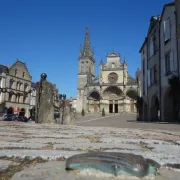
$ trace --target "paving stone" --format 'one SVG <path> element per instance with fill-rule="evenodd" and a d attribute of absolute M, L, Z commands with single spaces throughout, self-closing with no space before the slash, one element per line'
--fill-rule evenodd
<path fill-rule="evenodd" d="M 100 149 L 104 150 L 102 149 L 110 149 L 108 150 L 115 149 L 128 149 L 133 150 L 137 149 L 139 150 L 142 148 L 138 145 L 125 144 L 119 143 L 86 143 L 78 142 L 80 143 L 75 142 L 71 142 L 69 145 L 69 143 L 63 144 L 55 144 L 54 147 L 56 149 L 68 148 L 73 150 L 77 150 L 80 149 L 85 151 L 87 150 Z"/>
<path fill-rule="evenodd" d="M 14 147 L 14 149 L 18 148 L 22 148 L 22 149 L 26 148 L 31 149 L 39 149 L 47 146 L 48 144 L 37 143 L 31 142 L 33 143 L 23 143 L 9 142 L 5 142 L 1 141 L 0 144 L 0 148 L 5 149 L 5 148 L 9 148 L 13 149 Z"/>
<path fill-rule="evenodd" d="M 6 160 L 4 160 L 0 159 L 0 171 L 4 171 L 5 170 L 11 165 L 15 166 L 19 164 L 12 161 Z"/>
<path fill-rule="evenodd" d="M 120 179 L 133 180 L 148 180 L 152 179 L 159 180 L 178 180 L 179 178 L 180 173 L 175 171 L 169 170 L 164 169 L 166 168 L 161 168 L 160 171 L 160 175 L 156 176 L 150 176 L 142 178 L 137 178 L 133 176 L 120 176 L 116 177 L 112 175 L 99 172 L 95 171 L 90 171 L 72 172 L 67 172 L 65 169 L 65 162 L 63 162 L 51 161 L 43 164 L 39 164 L 33 167 L 27 168 L 26 168 L 22 171 L 14 174 L 14 175 L 11 180 L 37 180 L 35 179 L 41 180 L 39 179 L 46 180 L 52 179 L 57 180 L 63 180 L 61 179 L 68 180 L 110 180 L 108 179 L 116 180 Z"/>
<path fill-rule="evenodd" d="M 72 126 L 63 126 L 48 124 L 49 125 L 32 124 L 14 123 L 8 122 L 10 123 L 0 123 L 0 147 L 2 148 L 0 151 L 0 157 L 4 156 L 13 157 L 22 157 L 29 156 L 33 158 L 40 156 L 45 159 L 54 160 L 58 158 L 64 157 L 66 158 L 73 155 L 89 151 L 121 152 L 127 152 L 141 155 L 146 158 L 150 158 L 158 162 L 162 165 L 169 163 L 175 164 L 180 162 L 180 146 L 177 144 L 180 143 L 180 138 L 179 133 L 154 130 L 128 129 L 94 127 Z M 47 169 L 47 174 L 43 169 L 37 172 L 37 178 L 33 179 L 41 179 L 41 175 L 46 179 L 52 179 L 53 174 L 57 174 L 57 178 L 61 177 L 58 170 L 56 171 L 51 168 L 51 162 L 44 168 Z M 73 176 L 74 179 L 85 179 L 78 176 Z M 61 165 L 54 163 L 53 168 L 58 167 Z M 20 175 L 25 179 L 26 177 L 26 173 Z M 10 150 L 6 149 L 2 150 L 7 147 L 11 148 Z M 96 177 L 91 176 L 92 180 Z M 87 178 L 87 173 L 84 178 Z M 31 149 L 24 149 L 26 148 L 33 148 Z M 42 167 L 36 166 L 40 169 Z M 30 177 L 29 173 L 27 177 Z M 34 177 L 33 173 L 32 177 Z"/>
<path fill-rule="evenodd" d="M 15 142 L 23 140 L 23 138 L 16 137 L 4 136 L 0 136 L 0 142 L 4 141 L 7 142 Z"/>
<path fill-rule="evenodd" d="M 59 138 L 58 139 L 55 137 L 53 138 L 31 138 L 22 140 L 21 143 L 34 143 L 32 142 L 37 143 L 43 143 L 41 144 L 46 143 L 61 144 L 61 143 L 65 144 L 64 143 L 68 144 L 81 142 L 82 143 L 87 143 L 91 142 L 87 139 L 76 139 L 78 138 L 74 139 L 73 138 L 69 139 L 65 139 L 61 138 L 63 139 Z"/>
<path fill-rule="evenodd" d="M 6 156 L 9 157 L 18 157 L 23 158 L 27 156 L 33 158 L 40 157 L 44 159 L 56 160 L 56 158 L 67 158 L 73 155 L 83 153 L 79 151 L 65 151 L 61 150 L 63 151 L 53 150 L 29 150 L 23 149 L 25 150 L 20 149 L 16 150 L 18 149 L 13 149 L 11 150 L 0 150 L 0 157 Z"/>

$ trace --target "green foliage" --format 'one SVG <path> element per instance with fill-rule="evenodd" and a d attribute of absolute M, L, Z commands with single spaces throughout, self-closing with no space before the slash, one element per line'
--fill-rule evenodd
<path fill-rule="evenodd" d="M 35 120 L 36 109 L 36 105 L 35 107 L 34 105 L 30 111 L 30 115 L 33 120 Z"/>
<path fill-rule="evenodd" d="M 105 111 L 103 107 L 102 112 L 102 116 L 105 116 Z"/>
<path fill-rule="evenodd" d="M 82 110 L 82 114 L 81 112 L 82 116 L 85 116 L 85 112 L 83 108 Z"/>

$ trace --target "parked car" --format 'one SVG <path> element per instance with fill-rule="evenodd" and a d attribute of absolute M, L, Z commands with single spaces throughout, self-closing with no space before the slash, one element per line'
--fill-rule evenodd
<path fill-rule="evenodd" d="M 5 115 L 4 116 L 3 121 L 15 121 L 17 117 L 17 115 L 15 114 L 7 114 Z"/>
<path fill-rule="evenodd" d="M 28 118 L 24 116 L 18 116 L 17 118 L 16 116 L 16 120 L 22 122 L 28 122 Z"/>

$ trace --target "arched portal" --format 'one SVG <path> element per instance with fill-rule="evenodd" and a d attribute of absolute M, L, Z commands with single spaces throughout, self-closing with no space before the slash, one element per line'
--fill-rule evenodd
<path fill-rule="evenodd" d="M 108 87 L 104 90 L 103 95 L 103 100 L 105 104 L 104 106 L 109 113 L 118 113 L 119 111 L 123 111 L 123 102 L 122 97 L 123 99 L 123 93 L 121 89 L 116 86 L 111 86 L 109 87 Z"/>
<path fill-rule="evenodd" d="M 123 93 L 121 89 L 115 86 L 109 86 L 111 87 L 107 87 L 104 91 L 103 93 L 103 97 L 108 99 L 111 100 L 116 99 L 123 95 Z"/>
<path fill-rule="evenodd" d="M 134 100 L 137 100 L 138 94 L 138 92 L 134 89 L 129 89 L 128 91 L 127 89 L 126 95 L 130 98 Z"/>
<path fill-rule="evenodd" d="M 25 116 L 25 110 L 26 109 L 22 108 L 19 114 L 19 116 Z"/>
<path fill-rule="evenodd" d="M 135 113 L 133 112 L 137 112 L 136 102 L 137 100 L 138 94 L 136 90 L 134 89 L 130 89 L 126 91 L 126 97 L 127 95 L 130 99 L 129 102 L 130 100 L 129 105 L 130 103 L 130 109 L 129 107 L 130 111 L 130 112 Z"/>
<path fill-rule="evenodd" d="M 173 113 L 173 99 L 171 95 L 170 94 L 170 90 L 169 88 L 165 91 L 163 99 L 163 103 L 164 109 L 163 107 L 164 116 L 164 120 L 167 121 L 173 121 L 173 116 L 174 118 Z"/>
<path fill-rule="evenodd" d="M 88 110 L 91 112 L 99 112 L 100 110 L 100 96 L 99 92 L 95 91 L 93 91 L 89 94 L 88 99 Z"/>
<path fill-rule="evenodd" d="M 159 117 L 159 107 L 160 109 L 159 105 L 160 107 L 158 98 L 155 94 L 151 99 L 150 110 L 150 120 L 153 121 L 158 121 Z"/>

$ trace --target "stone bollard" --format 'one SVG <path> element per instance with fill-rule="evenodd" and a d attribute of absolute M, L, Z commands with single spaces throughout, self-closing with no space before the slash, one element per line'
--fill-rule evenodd
<path fill-rule="evenodd" d="M 76 123 L 75 118 L 75 114 L 72 108 L 71 109 L 71 105 L 69 101 L 67 100 L 66 100 L 62 103 L 64 103 L 63 107 L 61 109 L 61 113 L 60 111 L 61 117 L 61 124 L 68 125 L 75 125 Z"/>

